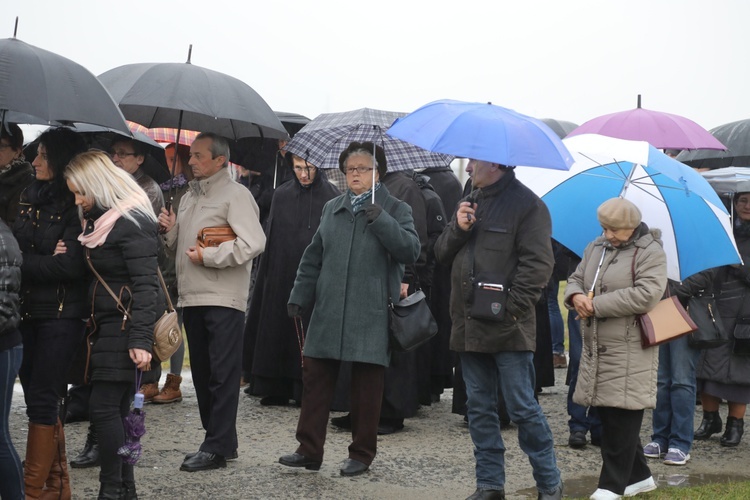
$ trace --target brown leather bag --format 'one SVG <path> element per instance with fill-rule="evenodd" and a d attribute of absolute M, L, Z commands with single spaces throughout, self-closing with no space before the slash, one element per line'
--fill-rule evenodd
<path fill-rule="evenodd" d="M 205 227 L 200 230 L 197 236 L 197 245 L 202 248 L 211 247 L 217 247 L 223 242 L 235 240 L 237 236 L 229 225 L 221 225 L 223 226 Z"/>

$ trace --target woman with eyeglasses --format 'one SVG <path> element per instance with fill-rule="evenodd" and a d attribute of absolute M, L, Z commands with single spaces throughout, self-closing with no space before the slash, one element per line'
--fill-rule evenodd
<path fill-rule="evenodd" d="M 723 324 L 730 337 L 730 343 L 702 351 L 696 369 L 697 388 L 700 394 L 703 412 L 702 422 L 694 434 L 695 440 L 707 440 L 714 434 L 724 431 L 718 442 L 724 447 L 735 447 L 740 444 L 744 431 L 744 417 L 750 396 L 750 192 L 735 193 L 732 201 L 734 210 L 734 237 L 744 264 L 724 266 L 715 270 L 713 287 L 716 292 L 716 304 Z M 719 410 L 722 400 L 727 401 L 726 423 L 724 428 Z"/>
<path fill-rule="evenodd" d="M 266 249 L 261 257 L 245 330 L 244 372 L 250 373 L 249 385 L 245 393 L 262 396 L 261 405 L 287 405 L 290 399 L 301 402 L 302 388 L 301 354 L 294 323 L 287 317 L 286 304 L 294 283 L 297 268 L 304 252 L 318 228 L 323 207 L 329 201 L 342 193 L 328 181 L 325 173 L 298 156 L 288 153 L 285 161 L 295 175 L 274 191 L 269 216 L 265 226 L 266 239 Z M 306 329 L 309 323 L 311 310 L 303 314 L 302 325 Z"/>
<path fill-rule="evenodd" d="M 34 179 L 32 167 L 26 159 L 23 152 L 24 138 L 23 133 L 19 126 L 13 123 L 7 123 L 0 127 L 0 218 L 11 227 L 18 211 L 18 204 L 21 193 Z"/>
<path fill-rule="evenodd" d="M 12 229 L 23 255 L 21 301 L 21 331 L 23 338 L 23 359 L 19 374 L 23 389 L 29 423 L 24 474 L 27 498 L 38 498 L 43 494 L 63 498 L 71 498 L 65 446 L 65 438 L 58 406 L 65 394 L 68 371 L 83 339 L 85 318 L 89 317 L 85 281 L 85 265 L 81 246 L 77 239 L 81 227 L 72 193 L 67 189 L 64 172 L 70 160 L 77 154 L 86 150 L 86 143 L 79 134 L 67 128 L 54 128 L 46 131 L 39 137 L 37 155 L 33 162 L 35 179 L 21 194 L 18 212 Z"/>
<path fill-rule="evenodd" d="M 300 444 L 294 453 L 280 457 L 279 462 L 285 466 L 319 470 L 323 459 L 325 438 L 330 408 L 341 362 L 351 361 L 351 405 L 352 437 L 348 457 L 339 468 L 342 476 L 354 476 L 367 472 L 375 456 L 377 447 L 377 430 L 383 391 L 384 372 L 389 363 L 388 332 L 388 299 L 398 301 L 405 265 L 414 263 L 419 256 L 420 246 L 409 206 L 391 196 L 379 179 L 388 171 L 383 149 L 368 142 L 352 142 L 339 156 L 339 167 L 346 175 L 348 191 L 325 204 L 319 227 L 302 257 L 287 307 L 289 316 L 296 319 L 305 314 L 312 314 L 304 345 L 302 374 L 304 387 L 296 437 Z"/>

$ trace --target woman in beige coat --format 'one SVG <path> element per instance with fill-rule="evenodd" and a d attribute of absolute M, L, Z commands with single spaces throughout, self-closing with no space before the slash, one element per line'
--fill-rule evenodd
<path fill-rule="evenodd" d="M 645 408 L 655 408 L 658 359 L 658 348 L 642 349 L 636 316 L 649 311 L 659 302 L 667 286 L 666 258 L 660 240 L 661 230 L 650 230 L 641 220 L 641 213 L 633 203 L 620 197 L 605 201 L 598 209 L 597 215 L 604 231 L 602 235 L 587 246 L 581 263 L 569 278 L 564 303 L 581 318 L 583 349 L 577 386 L 573 398 L 580 405 L 598 407 L 603 426 L 601 448 L 603 463 L 597 489 L 590 498 L 596 500 L 619 498 L 624 494 L 629 496 L 656 488 L 638 438 Z"/>

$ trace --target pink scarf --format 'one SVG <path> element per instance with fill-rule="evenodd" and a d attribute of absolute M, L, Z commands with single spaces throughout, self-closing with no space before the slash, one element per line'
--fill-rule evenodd
<path fill-rule="evenodd" d="M 115 223 L 122 215 L 114 208 L 111 208 L 95 221 L 94 222 L 94 229 L 91 233 L 79 235 L 78 239 L 85 247 L 92 248 L 102 245 L 105 241 Z M 86 225 L 85 219 L 82 223 L 84 230 Z"/>

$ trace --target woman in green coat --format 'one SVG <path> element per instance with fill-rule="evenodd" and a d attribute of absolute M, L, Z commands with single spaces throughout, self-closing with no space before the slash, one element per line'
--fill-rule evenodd
<path fill-rule="evenodd" d="M 341 466 L 341 475 L 352 476 L 367 471 L 376 453 L 378 422 L 382 397 L 384 371 L 389 362 L 388 335 L 388 301 L 404 294 L 401 283 L 405 265 L 415 262 L 421 250 L 409 206 L 393 197 L 379 180 L 387 172 L 386 159 L 382 149 L 368 142 L 362 143 L 353 142 L 339 157 L 339 165 L 347 179 L 348 191 L 325 205 L 318 230 L 303 255 L 288 303 L 289 316 L 296 318 L 305 310 L 313 309 L 304 347 L 302 405 L 296 436 L 300 445 L 295 453 L 279 458 L 282 465 L 318 470 L 321 464 L 329 413 L 341 361 L 352 362 L 351 404 L 352 436 L 348 459 Z"/>

